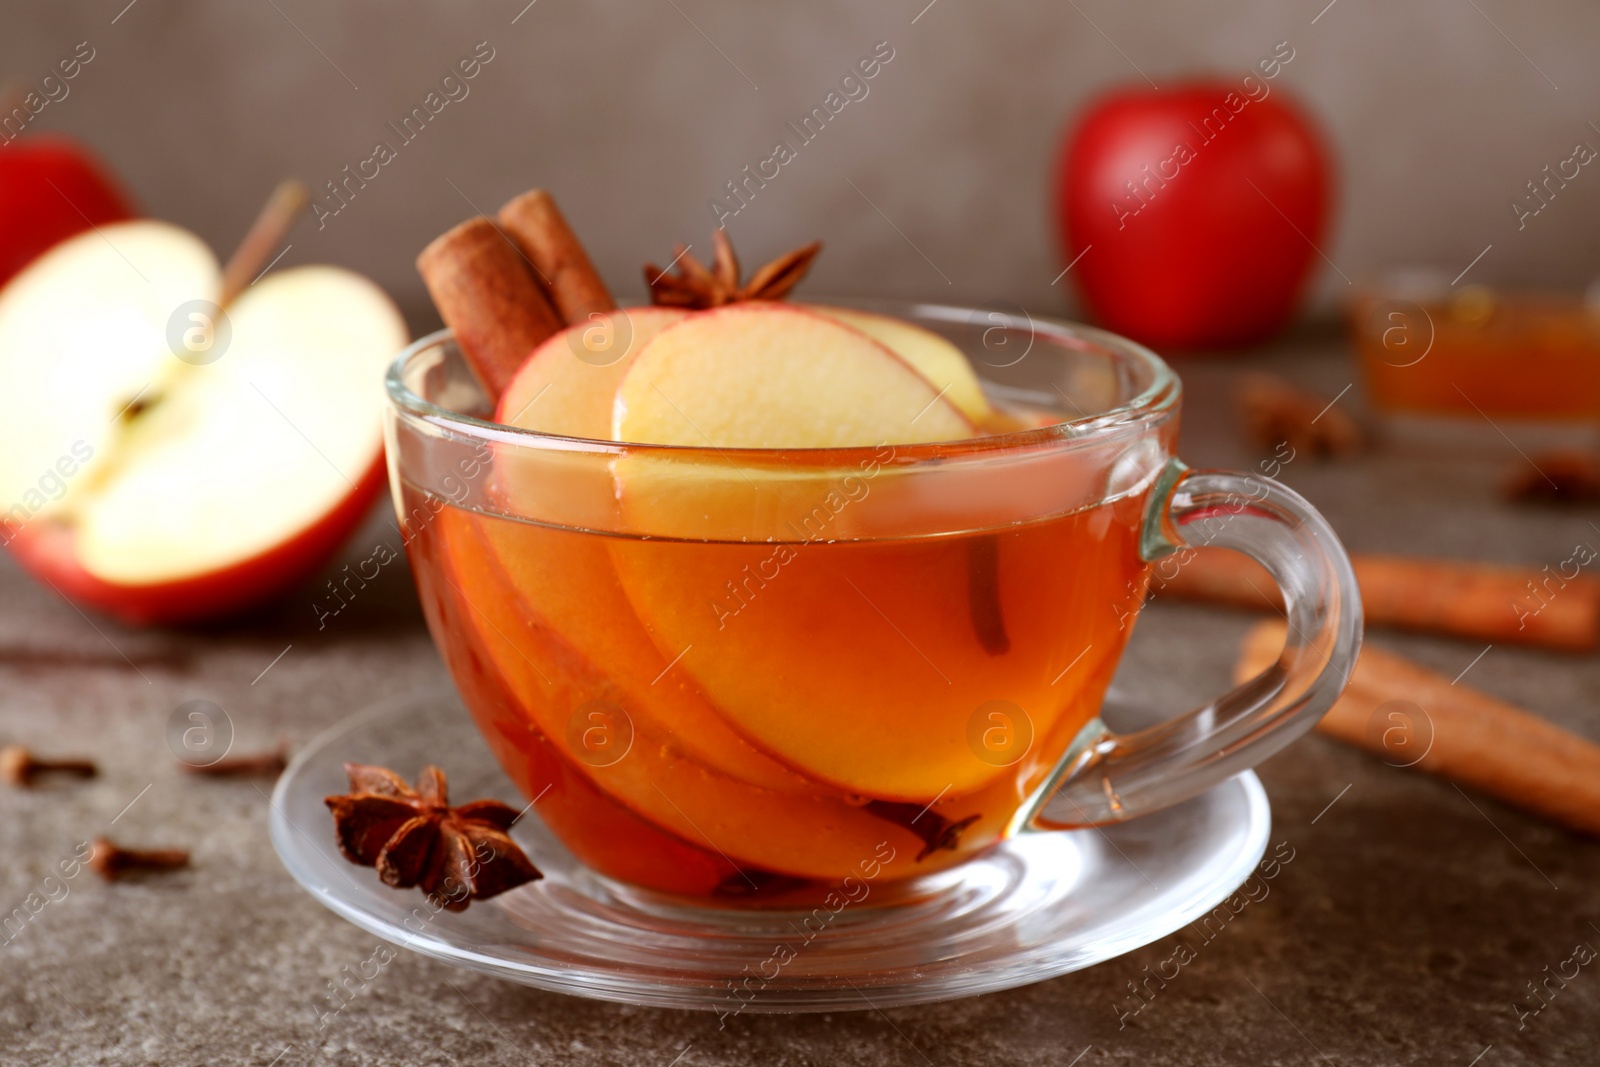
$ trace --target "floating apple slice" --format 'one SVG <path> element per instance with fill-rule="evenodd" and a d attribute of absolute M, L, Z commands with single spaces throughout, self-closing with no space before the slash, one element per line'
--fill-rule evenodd
<path fill-rule="evenodd" d="M 699 313 L 662 332 L 636 358 L 617 391 L 612 426 L 615 441 L 726 448 L 822 448 L 954 440 L 972 436 L 974 425 L 903 359 L 858 330 L 811 311 L 772 303 L 745 303 Z"/>
<path fill-rule="evenodd" d="M 636 307 L 592 315 L 590 321 L 571 326 L 540 344 L 520 367 L 498 403 L 495 419 L 500 423 L 564 436 L 610 439 L 612 406 L 617 387 L 637 356 L 659 332 L 687 317 L 689 312 L 674 308 Z"/>
<path fill-rule="evenodd" d="M 567 761 L 607 794 L 681 840 L 731 858 L 737 864 L 807 878 L 838 880 L 874 854 L 884 863 L 883 879 L 904 877 L 956 861 L 956 852 L 917 865 L 917 829 L 907 829 L 858 806 L 824 796 L 777 792 L 732 779 L 689 758 L 673 743 L 636 741 L 617 758 L 593 759 L 572 747 L 572 716 L 592 701 L 603 701 L 633 718 L 650 695 L 619 684 L 616 664 L 593 662 L 513 594 L 518 583 L 499 568 L 499 554 L 482 539 L 488 527 L 512 528 L 517 558 L 536 556 L 553 537 L 587 537 L 446 508 L 437 515 L 432 533 L 445 546 L 454 594 L 468 606 L 466 638 L 486 664 L 471 668 L 473 654 L 465 657 L 470 669 L 487 669 L 500 679 L 533 729 L 561 748 Z M 972 828 L 960 846 L 967 852 L 995 839 L 1004 806 L 989 805 L 989 823 Z M 979 813 L 958 805 L 950 808 L 951 819 Z M 878 850 L 881 842 L 893 845 L 893 861 Z"/>
<path fill-rule="evenodd" d="M 955 345 L 932 331 L 899 318 L 854 309 L 820 305 L 806 305 L 809 309 L 857 329 L 888 348 L 914 368 L 975 424 L 985 427 L 994 414 L 968 359 Z"/>
<path fill-rule="evenodd" d="M 737 779 L 782 791 L 805 791 L 808 783 L 740 738 L 683 677 L 663 677 L 672 657 L 662 655 L 638 619 L 618 583 L 603 539 L 575 533 L 534 536 L 518 524 L 484 522 L 481 537 L 504 571 L 511 593 L 529 617 L 551 627 L 590 662 L 604 664 L 646 733 Z M 567 436 L 604 439 L 609 435 L 611 407 L 618 383 L 640 351 L 662 330 L 688 316 L 687 311 L 654 307 L 625 309 L 593 317 L 546 340 L 522 365 L 502 396 L 495 417 L 501 423 Z M 496 458 L 494 490 L 514 513 L 556 525 L 583 526 L 582 512 L 612 503 L 610 468 L 589 455 L 554 452 L 531 456 L 504 451 Z"/>
<path fill-rule="evenodd" d="M 929 800 L 954 779 L 964 793 L 994 778 L 998 771 L 970 755 L 959 728 L 936 740 L 940 758 L 931 765 L 884 748 L 949 684 L 928 669 L 928 693 L 914 685 L 886 701 L 843 679 L 918 677 L 911 662 L 927 670 L 913 649 L 845 634 L 835 663 L 807 657 L 804 633 L 828 625 L 805 595 L 818 578 L 831 579 L 839 597 L 857 595 L 824 561 L 805 558 L 783 564 L 799 574 L 783 576 L 784 595 L 763 587 L 753 596 L 773 609 L 756 613 L 770 622 L 727 627 L 714 606 L 728 580 L 740 582 L 769 550 L 764 546 L 741 557 L 727 545 L 696 553 L 685 541 L 612 539 L 611 554 L 635 612 L 664 654 L 676 656 L 722 714 L 775 755 L 811 776 L 872 797 Z M 919 373 L 865 333 L 810 311 L 757 303 L 705 312 L 664 331 L 642 352 L 621 384 L 613 419 L 614 434 L 622 440 L 723 447 L 798 448 L 944 440 L 972 435 L 972 424 Z M 698 518 L 724 516 L 731 526 L 757 511 L 800 521 L 821 500 L 832 513 L 852 505 L 819 474 L 799 462 L 762 471 L 741 468 L 739 479 L 716 478 L 723 465 L 694 455 L 640 455 L 617 461 L 618 496 L 629 525 L 639 533 L 676 535 Z M 906 589 L 920 592 L 918 625 L 950 630 L 950 619 L 966 617 L 967 579 L 964 558 L 945 548 L 921 561 L 931 566 L 948 559 L 954 570 L 905 575 Z M 686 633 L 694 639 L 667 650 Z"/>
<path fill-rule="evenodd" d="M 381 290 L 356 274 L 327 266 L 279 271 L 246 290 L 220 318 L 222 275 L 210 251 L 193 235 L 165 223 L 143 221 L 110 226 L 71 239 L 40 258 L 0 293 L 0 376 L 18 403 L 0 427 L 0 501 L 11 501 L 4 535 L 24 565 L 68 595 L 134 622 L 197 620 L 241 610 L 309 575 L 352 530 L 383 483 L 380 372 L 408 337 L 401 316 Z"/>

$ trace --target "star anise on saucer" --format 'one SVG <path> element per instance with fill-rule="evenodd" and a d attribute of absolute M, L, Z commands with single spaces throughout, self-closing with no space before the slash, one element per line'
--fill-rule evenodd
<path fill-rule="evenodd" d="M 714 260 L 709 269 L 680 244 L 675 249 L 676 274 L 670 274 L 652 264 L 645 264 L 644 273 L 654 304 L 693 309 L 706 309 L 744 301 L 781 301 L 804 277 L 822 246 L 820 241 L 806 245 L 772 261 L 755 272 L 748 281 L 741 284 L 741 268 L 725 230 L 718 229 L 713 232 Z"/>
<path fill-rule="evenodd" d="M 400 889 L 418 886 L 435 903 L 451 911 L 462 911 L 474 900 L 484 900 L 543 876 L 506 832 L 521 813 L 509 805 L 493 800 L 480 800 L 454 807 L 448 804 L 445 772 L 432 765 L 423 768 L 414 789 L 390 769 L 346 762 L 351 793 L 324 798 L 333 815 L 339 850 L 351 863 L 375 867 L 383 883 Z"/>

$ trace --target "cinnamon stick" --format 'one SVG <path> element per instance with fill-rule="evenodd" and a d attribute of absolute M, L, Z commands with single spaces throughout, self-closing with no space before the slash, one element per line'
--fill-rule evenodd
<path fill-rule="evenodd" d="M 1010 651 L 1011 643 L 1007 632 L 999 584 L 999 541 L 995 535 L 984 535 L 971 540 L 967 545 L 969 614 L 975 632 L 985 650 L 992 655 L 1002 655 Z"/>
<path fill-rule="evenodd" d="M 532 349 L 562 328 L 562 324 L 520 252 L 487 217 L 478 216 L 455 227 L 431 242 L 417 258 L 417 267 L 442 318 L 454 330 L 458 346 L 491 399 L 498 399 Z"/>
<path fill-rule="evenodd" d="M 534 189 L 507 202 L 498 213 L 499 222 L 517 242 L 534 266 L 562 319 L 569 325 L 587 321 L 592 313 L 610 311 L 618 306 L 550 194 L 543 189 Z"/>
<path fill-rule="evenodd" d="M 1578 832 L 1600 835 L 1600 746 L 1519 708 L 1426 669 L 1395 654 L 1364 647 L 1351 675 L 1349 687 L 1317 725 L 1316 730 L 1369 751 L 1395 766 L 1409 766 L 1473 788 Z M 1253 628 L 1245 639 L 1234 677 L 1241 682 L 1258 675 L 1276 660 L 1284 644 L 1285 625 L 1266 621 Z"/>
<path fill-rule="evenodd" d="M 1493 643 L 1514 643 L 1584 653 L 1600 646 L 1600 577 L 1578 573 L 1579 557 L 1540 570 L 1483 563 L 1378 555 L 1352 556 L 1368 624 L 1436 633 Z M 1169 575 L 1158 566 L 1150 587 L 1156 594 L 1265 611 L 1281 609 L 1281 594 L 1264 569 L 1244 556 L 1219 549 L 1200 550 Z"/>

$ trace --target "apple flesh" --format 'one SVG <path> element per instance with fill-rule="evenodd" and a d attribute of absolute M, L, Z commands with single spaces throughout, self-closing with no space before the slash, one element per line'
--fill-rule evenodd
<path fill-rule="evenodd" d="M 382 368 L 408 338 L 402 319 L 388 298 L 370 281 L 334 267 L 301 267 L 274 273 L 247 289 L 226 312 L 227 331 L 195 301 L 215 301 L 221 273 L 211 252 L 193 235 L 164 223 L 144 221 L 108 226 L 63 242 L 22 272 L 0 294 L 0 374 L 19 404 L 0 426 L 0 498 L 8 545 L 28 569 L 73 598 L 133 622 L 190 622 L 245 610 L 309 575 L 351 532 L 382 485 Z M 182 339 L 209 330 L 218 344 L 197 357 Z"/>
<path fill-rule="evenodd" d="M 638 356 L 617 389 L 611 435 L 616 441 L 721 448 L 822 448 L 954 440 L 972 436 L 974 425 L 910 364 L 864 333 L 816 312 L 775 303 L 735 304 L 697 314 L 660 333 Z"/>
<path fill-rule="evenodd" d="M 554 629 L 587 662 L 606 665 L 619 700 L 636 716 L 639 728 L 656 743 L 669 743 L 713 769 L 744 782 L 783 792 L 805 789 L 805 781 L 740 738 L 682 677 L 663 676 L 672 656 L 662 654 L 635 615 L 616 577 L 603 540 L 576 533 L 535 531 L 523 525 L 489 521 L 480 525 L 481 545 L 496 562 L 525 620 Z M 661 331 L 689 316 L 685 310 L 649 307 L 612 311 L 556 334 L 534 350 L 503 393 L 495 415 L 498 423 L 565 436 L 598 439 L 609 438 L 612 401 L 618 384 L 636 358 Z M 552 451 L 529 459 L 503 452 L 496 458 L 493 491 L 513 513 L 559 525 L 589 525 L 573 519 L 578 511 L 612 499 L 610 469 L 594 457 Z"/>
<path fill-rule="evenodd" d="M 659 332 L 689 316 L 689 311 L 663 307 L 633 307 L 595 315 L 590 321 L 569 327 L 540 344 L 521 366 L 497 404 L 495 422 L 564 436 L 610 439 L 612 403 L 619 383 L 641 351 Z"/>
<path fill-rule="evenodd" d="M 981 385 L 966 356 L 950 342 L 932 331 L 899 318 L 855 309 L 812 304 L 809 309 L 853 327 L 887 347 L 911 366 L 975 424 L 985 426 L 996 414 L 984 394 Z"/>

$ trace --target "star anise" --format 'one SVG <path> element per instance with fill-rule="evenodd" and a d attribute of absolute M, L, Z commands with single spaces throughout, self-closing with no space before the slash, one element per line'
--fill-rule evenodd
<path fill-rule="evenodd" d="M 390 769 L 346 762 L 351 794 L 324 798 L 334 818 L 339 849 L 349 862 L 376 868 L 383 883 L 398 888 L 420 887 L 433 902 L 452 911 L 464 910 L 473 900 L 482 900 L 543 877 L 506 832 L 520 812 L 497 800 L 480 800 L 452 808 L 448 803 L 445 773 L 434 765 L 423 768 L 414 789 Z"/>
<path fill-rule="evenodd" d="M 1251 443 L 1263 451 L 1275 452 L 1287 444 L 1295 455 L 1345 457 L 1358 453 L 1364 446 L 1364 435 L 1358 423 L 1333 401 L 1298 387 L 1275 375 L 1253 374 L 1242 379 L 1237 388 L 1237 400 L 1243 419 L 1243 428 Z"/>
<path fill-rule="evenodd" d="M 804 277 L 822 246 L 820 240 L 799 248 L 763 266 L 741 285 L 741 268 L 725 230 L 713 230 L 714 260 L 709 269 L 680 244 L 675 249 L 676 274 L 670 274 L 652 264 L 645 264 L 644 273 L 654 304 L 695 309 L 711 308 L 737 302 L 782 300 Z"/>

